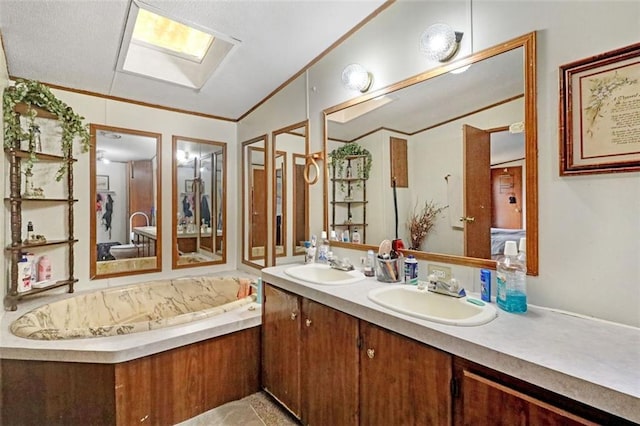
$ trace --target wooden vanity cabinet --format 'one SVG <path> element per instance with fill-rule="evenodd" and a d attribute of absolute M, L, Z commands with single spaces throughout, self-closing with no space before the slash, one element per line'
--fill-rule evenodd
<path fill-rule="evenodd" d="M 307 299 L 265 284 L 263 311 L 263 387 L 306 424 L 315 425 L 358 425 L 358 320 L 351 316 Z"/>
<path fill-rule="evenodd" d="M 481 424 L 504 425 L 560 425 L 564 426 L 585 425 L 629 425 L 633 423 L 523 381 L 457 357 L 453 362 L 456 393 L 454 400 L 454 425 L 477 425 Z"/>
<path fill-rule="evenodd" d="M 311 425 L 358 425 L 358 319 L 308 299 L 302 298 L 302 349 L 301 354 L 302 419 L 303 423 Z"/>
<path fill-rule="evenodd" d="M 262 326 L 262 386 L 267 391 L 297 417 L 300 418 L 301 410 L 300 391 L 300 350 L 301 346 L 300 331 L 300 297 L 269 285 L 264 285 L 263 290 L 264 294 Z"/>
<path fill-rule="evenodd" d="M 360 420 L 362 425 L 452 425 L 452 399 L 450 389 L 452 378 L 452 356 L 446 353 L 361 320 L 360 327 L 362 342 L 360 354 Z"/>

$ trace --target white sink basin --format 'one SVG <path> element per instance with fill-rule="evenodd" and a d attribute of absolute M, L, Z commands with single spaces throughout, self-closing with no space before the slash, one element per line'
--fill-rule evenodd
<path fill-rule="evenodd" d="M 284 271 L 287 275 L 300 280 L 322 285 L 342 285 L 355 283 L 365 279 L 364 275 L 360 272 L 355 270 L 351 271 L 343 271 L 331 268 L 329 265 L 321 264 L 308 264 L 290 267 Z"/>
<path fill-rule="evenodd" d="M 424 290 L 419 290 L 416 286 L 396 285 L 372 290 L 368 294 L 368 298 L 377 304 L 403 314 L 427 320 L 450 325 L 465 326 L 474 326 L 488 323 L 497 316 L 497 309 L 491 304 L 483 302 L 478 299 L 465 297 L 459 298 L 438 294 Z"/>

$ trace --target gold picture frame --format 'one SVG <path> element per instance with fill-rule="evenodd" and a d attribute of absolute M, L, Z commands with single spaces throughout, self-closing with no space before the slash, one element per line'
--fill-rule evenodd
<path fill-rule="evenodd" d="M 618 49 L 560 66 L 560 175 L 630 172 L 640 170 L 640 42 Z"/>

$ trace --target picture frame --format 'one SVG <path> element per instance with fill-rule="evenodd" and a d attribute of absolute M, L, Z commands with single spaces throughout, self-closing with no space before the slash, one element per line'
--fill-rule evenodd
<path fill-rule="evenodd" d="M 583 174 L 626 172 L 640 171 L 640 42 L 591 57 L 560 66 L 560 155 L 560 176 Z"/>
<path fill-rule="evenodd" d="M 104 191 L 108 191 L 110 190 L 109 181 L 109 176 L 107 175 L 96 175 L 96 190 L 97 192 Z"/>
<path fill-rule="evenodd" d="M 193 187 L 194 179 L 186 179 L 185 182 L 185 192 L 189 193 L 193 192 Z M 204 183 L 200 178 L 200 194 L 203 194 L 205 189 Z"/>

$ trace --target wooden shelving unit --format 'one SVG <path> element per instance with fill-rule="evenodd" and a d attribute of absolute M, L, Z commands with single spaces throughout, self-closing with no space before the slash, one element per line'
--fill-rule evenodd
<path fill-rule="evenodd" d="M 20 140 L 15 140 L 10 148 L 4 148 L 9 164 L 10 194 L 4 200 L 10 207 L 11 242 L 4 250 L 10 259 L 10 273 L 8 291 L 4 301 L 5 309 L 15 311 L 17 307 L 18 301 L 26 297 L 59 287 L 68 286 L 69 293 L 73 293 L 75 284 L 78 280 L 74 278 L 74 244 L 78 242 L 74 237 L 74 205 L 78 200 L 73 198 L 73 165 L 76 160 L 71 157 L 71 151 L 61 156 L 42 153 L 34 153 L 37 162 L 67 162 L 67 169 L 66 178 L 62 184 L 66 186 L 67 198 L 32 198 L 23 196 L 21 177 L 23 162 L 32 157 L 32 153 L 20 149 Z M 68 246 L 68 275 L 65 279 L 57 280 L 44 287 L 18 292 L 19 263 L 25 253 L 32 250 L 38 253 L 44 253 L 49 249 L 58 246 Z M 66 209 L 67 217 L 67 238 L 30 243 L 26 243 L 22 233 L 23 225 L 23 213 L 29 204 L 33 205 L 52 204 L 58 204 Z M 55 115 L 43 109 L 35 108 L 39 118 L 56 119 Z M 19 104 L 15 110 L 22 114 L 26 113 L 24 106 Z"/>
<path fill-rule="evenodd" d="M 332 171 L 332 200 L 330 203 L 332 207 L 332 212 L 331 229 L 336 231 L 345 229 L 349 231 L 350 239 L 356 227 L 358 229 L 361 237 L 361 243 L 366 243 L 366 230 L 367 226 L 366 219 L 366 208 L 368 203 L 366 195 L 366 179 L 361 177 L 337 177 L 335 167 Z M 355 222 L 348 220 L 341 223 L 336 223 L 336 210 L 338 206 L 345 206 L 347 218 L 351 218 L 353 214 L 361 212 L 362 221 Z M 358 161 L 366 162 L 366 157 L 362 155 L 355 155 L 353 156 L 348 156 L 345 160 L 347 168 L 353 169 Z M 354 189 L 354 185 L 361 185 L 362 193 L 362 199 L 351 199 Z M 343 196 L 341 200 L 336 199 L 340 192 Z M 345 186 L 345 191 L 341 190 L 338 186 Z"/>

